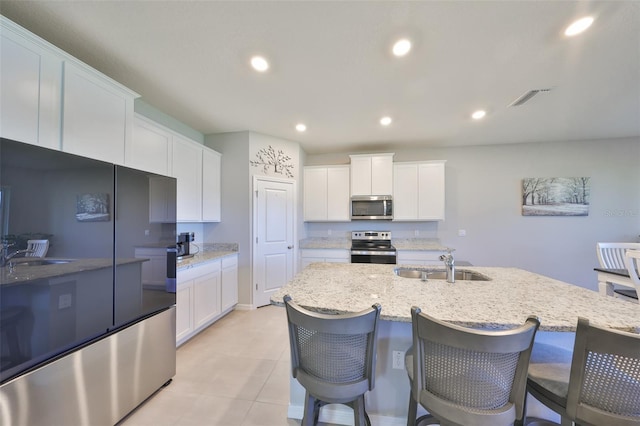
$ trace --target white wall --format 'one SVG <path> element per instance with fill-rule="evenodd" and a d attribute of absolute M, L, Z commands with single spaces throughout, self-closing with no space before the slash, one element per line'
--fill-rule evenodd
<path fill-rule="evenodd" d="M 239 304 L 250 304 L 251 298 L 251 281 L 250 230 L 249 226 L 251 218 L 250 211 L 251 194 L 250 189 L 249 158 L 249 132 L 235 132 L 212 135 L 208 135 L 205 140 L 205 145 L 221 153 L 221 222 L 204 224 L 204 240 L 209 243 L 224 242 L 237 242 L 239 246 L 238 273 L 239 290 L 238 294 Z"/>
<path fill-rule="evenodd" d="M 256 154 L 262 149 L 272 146 L 276 151 L 280 150 L 291 159 L 286 162 L 292 165 L 291 171 L 293 175 L 292 179 L 297 181 L 301 174 L 301 158 L 305 157 L 298 143 L 253 132 L 235 132 L 209 135 L 205 138 L 205 145 L 214 149 L 222 154 L 221 174 L 222 178 L 222 200 L 221 223 L 213 224 L 204 224 L 204 242 L 237 242 L 239 246 L 239 305 L 252 305 L 252 246 L 253 176 L 257 175 L 281 178 L 290 178 L 284 173 L 278 173 L 271 167 L 252 166 L 250 161 L 257 160 Z M 297 228 L 298 233 L 302 229 L 301 218 L 301 205 L 298 204 L 298 212 L 299 224 Z M 299 193 L 301 185 L 297 184 Z M 301 199 L 300 193 L 296 198 Z"/>
<path fill-rule="evenodd" d="M 518 267 L 591 289 L 596 290 L 598 285 L 592 268 L 597 267 L 596 241 L 638 241 L 640 233 L 640 138 L 610 140 L 515 144 L 509 145 L 429 149 L 395 150 L 394 161 L 446 160 L 446 220 L 442 222 L 395 223 L 379 222 L 340 224 L 325 224 L 311 223 L 306 225 L 307 234 L 312 236 L 325 235 L 330 228 L 334 234 L 371 225 L 374 229 L 389 228 L 398 236 L 410 235 L 412 228 L 419 229 L 421 236 L 438 237 L 446 245 L 456 248 L 456 258 L 481 266 Z M 589 217 L 534 217 L 521 215 L 521 193 L 522 177 L 574 177 L 591 176 L 591 201 Z M 308 155 L 306 165 L 335 164 L 348 164 L 348 154 Z M 458 237 L 458 229 L 466 229 L 467 237 Z"/>

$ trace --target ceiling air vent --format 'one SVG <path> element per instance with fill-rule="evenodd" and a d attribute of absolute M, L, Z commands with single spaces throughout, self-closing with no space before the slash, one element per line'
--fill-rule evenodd
<path fill-rule="evenodd" d="M 530 100 L 535 96 L 540 93 L 547 93 L 551 91 L 553 89 L 549 88 L 544 88 L 546 89 L 537 89 L 529 90 L 519 97 L 509 105 L 511 107 L 516 106 L 520 106 L 524 104 Z"/>

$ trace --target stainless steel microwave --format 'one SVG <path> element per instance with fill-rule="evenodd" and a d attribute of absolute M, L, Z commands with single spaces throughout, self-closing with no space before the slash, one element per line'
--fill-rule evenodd
<path fill-rule="evenodd" d="M 392 196 L 388 195 L 383 196 L 351 196 L 351 220 L 393 220 L 393 203 Z"/>

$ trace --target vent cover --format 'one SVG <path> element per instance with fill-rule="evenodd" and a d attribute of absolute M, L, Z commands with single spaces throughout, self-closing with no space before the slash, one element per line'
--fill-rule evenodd
<path fill-rule="evenodd" d="M 550 92 L 553 88 L 545 88 L 543 89 L 537 89 L 529 90 L 519 97 L 509 105 L 511 107 L 516 106 L 520 106 L 524 104 L 530 100 L 535 96 L 540 93 L 546 93 Z"/>

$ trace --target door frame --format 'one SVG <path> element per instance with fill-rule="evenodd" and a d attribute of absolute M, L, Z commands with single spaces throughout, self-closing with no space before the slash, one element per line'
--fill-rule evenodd
<path fill-rule="evenodd" d="M 293 260 L 293 276 L 298 272 L 298 236 L 298 205 L 297 182 L 295 179 L 274 177 L 263 175 L 253 175 L 251 195 L 251 209 L 252 211 L 250 247 L 251 269 L 250 275 L 251 279 L 250 285 L 251 287 L 251 309 L 258 309 L 255 303 L 256 295 L 256 291 L 254 283 L 255 271 L 255 245 L 257 222 L 257 209 L 256 196 L 258 189 L 258 181 L 292 184 L 293 198 Z"/>

